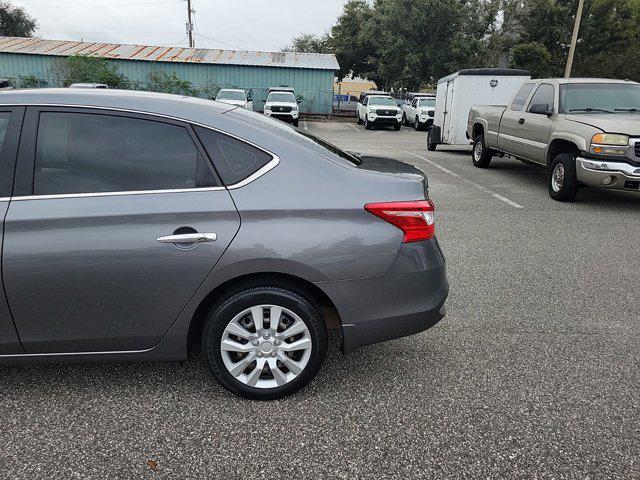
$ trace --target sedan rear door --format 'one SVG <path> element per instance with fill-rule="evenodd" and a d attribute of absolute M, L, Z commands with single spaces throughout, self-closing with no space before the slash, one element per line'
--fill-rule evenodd
<path fill-rule="evenodd" d="M 3 224 L 9 206 L 13 183 L 17 150 L 24 113 L 24 107 L 0 107 L 0 220 Z M 23 353 L 12 317 L 7 302 L 4 289 L 0 289 L 0 355 Z M 3 242 L 4 225 L 0 225 L 0 246 Z M 0 269 L 0 282 L 3 282 L 2 273 Z"/>
<path fill-rule="evenodd" d="M 163 118 L 102 110 L 30 107 L 26 114 L 17 166 L 15 192 L 6 217 L 5 227 L 3 272 L 7 296 L 23 346 L 30 353 L 122 351 L 149 349 L 159 342 L 231 242 L 239 227 L 239 216 L 228 192 L 221 184 L 189 125 Z"/>

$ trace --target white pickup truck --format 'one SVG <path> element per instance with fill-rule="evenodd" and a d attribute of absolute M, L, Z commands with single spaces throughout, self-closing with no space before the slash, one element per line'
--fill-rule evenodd
<path fill-rule="evenodd" d="M 488 167 L 494 154 L 508 155 L 525 162 L 548 168 L 548 192 L 555 201 L 572 201 L 581 186 L 640 192 L 640 83 L 622 80 L 578 78 L 533 80 L 524 82 L 508 106 L 475 106 L 470 110 L 467 125 L 467 137 L 473 140 L 472 159 L 474 166 L 481 168 Z"/>
<path fill-rule="evenodd" d="M 417 95 L 402 106 L 402 110 L 403 114 L 402 119 L 402 124 L 405 126 L 413 125 L 416 131 L 426 129 L 433 124 L 435 110 L 436 96 L 431 94 L 425 94 L 423 95 Z"/>

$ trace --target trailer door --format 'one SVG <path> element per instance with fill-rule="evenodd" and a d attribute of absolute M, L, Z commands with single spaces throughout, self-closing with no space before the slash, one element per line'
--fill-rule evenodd
<path fill-rule="evenodd" d="M 445 103 L 444 116 L 442 134 L 442 143 L 450 144 L 453 136 L 452 126 L 453 108 L 453 104 L 454 84 L 455 80 L 449 80 L 447 83 L 446 90 Z"/>

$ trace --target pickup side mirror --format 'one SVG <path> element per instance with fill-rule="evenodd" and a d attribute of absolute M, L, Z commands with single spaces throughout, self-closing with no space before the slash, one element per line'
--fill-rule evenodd
<path fill-rule="evenodd" d="M 534 104 L 530 106 L 529 111 L 530 113 L 546 115 L 546 116 L 550 116 L 554 113 L 552 108 L 550 108 L 548 104 Z"/>
<path fill-rule="evenodd" d="M 297 100 L 296 102 L 297 104 L 301 104 L 302 102 L 302 100 Z"/>

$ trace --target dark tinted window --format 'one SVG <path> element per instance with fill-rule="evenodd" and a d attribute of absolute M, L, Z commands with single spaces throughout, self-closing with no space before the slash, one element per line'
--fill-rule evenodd
<path fill-rule="evenodd" d="M 534 83 L 526 83 L 520 88 L 515 97 L 511 105 L 511 110 L 518 111 L 522 110 L 527 99 L 534 86 Z"/>
<path fill-rule="evenodd" d="M 4 143 L 5 138 L 10 118 L 11 114 L 7 112 L 3 112 L 1 113 L 0 114 L 0 150 L 1 150 Z"/>
<path fill-rule="evenodd" d="M 551 110 L 554 106 L 554 89 L 552 85 L 548 84 L 541 84 L 535 92 L 529 105 L 529 109 L 533 104 L 540 104 L 547 105 Z"/>
<path fill-rule="evenodd" d="M 34 194 L 65 194 L 190 188 L 215 186 L 214 176 L 185 128 L 160 122 L 109 115 L 73 113 L 45 112 L 40 115 L 35 161 Z"/>
<path fill-rule="evenodd" d="M 197 134 L 214 164 L 219 175 L 225 185 L 232 185 L 245 179 L 257 171 L 271 161 L 273 157 L 269 154 L 246 143 L 218 132 L 205 128 L 195 126 Z"/>

